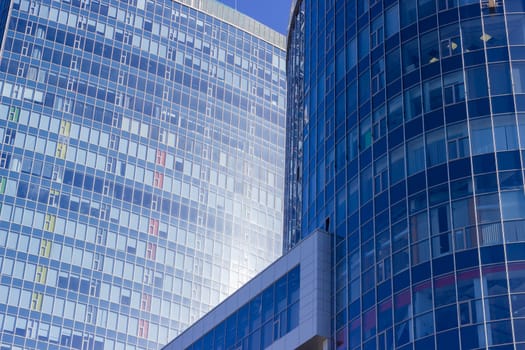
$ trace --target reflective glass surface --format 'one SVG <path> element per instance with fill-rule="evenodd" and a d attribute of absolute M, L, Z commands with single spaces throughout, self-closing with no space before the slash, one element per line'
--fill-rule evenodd
<path fill-rule="evenodd" d="M 3 37 L 0 65 L 0 343 L 1 349 L 153 349 L 165 344 L 281 254 L 285 109 L 285 52 L 268 28 L 257 26 L 210 1 L 203 10 L 176 1 L 14 0 L 0 2 L 0 26 Z M 254 33 L 239 29 L 252 25 Z M 233 18 L 222 20 L 221 12 Z"/>
<path fill-rule="evenodd" d="M 300 291 L 300 264 L 282 276 L 277 281 L 266 288 L 248 302 L 232 312 L 228 315 L 221 315 L 224 320 L 184 350 L 227 349 L 265 349 L 297 327 L 299 323 Z M 174 342 L 168 345 L 162 350 L 176 350 Z"/>
<path fill-rule="evenodd" d="M 366 0 L 304 0 L 297 2 L 289 33 L 288 74 L 290 123 L 303 123 L 296 137 L 302 148 L 300 161 L 301 236 L 322 228 L 335 235 L 333 321 L 336 349 L 423 349 L 524 348 L 520 277 L 525 271 L 525 201 L 524 188 L 525 124 L 523 78 L 525 6 L 521 0 L 480 1 L 476 0 Z M 304 95 L 300 101 L 294 96 L 298 91 Z M 287 164 L 298 157 L 292 154 Z"/>

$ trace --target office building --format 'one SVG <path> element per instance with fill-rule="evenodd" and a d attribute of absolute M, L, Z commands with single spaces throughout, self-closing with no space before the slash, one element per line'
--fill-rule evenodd
<path fill-rule="evenodd" d="M 332 234 L 332 265 L 323 272 L 332 276 L 330 337 L 321 327 L 302 338 L 290 332 L 283 335 L 298 349 L 482 349 L 525 349 L 525 190 L 524 186 L 525 130 L 525 2 L 510 0 L 410 0 L 332 1 L 298 0 L 294 5 L 287 45 L 288 103 L 288 153 L 285 216 L 296 221 L 285 221 L 284 243 L 292 255 L 321 230 Z M 299 319 L 311 311 L 310 303 L 299 298 Z M 319 292 L 317 285 L 300 283 L 301 295 Z M 197 336 L 192 343 L 185 338 L 195 331 L 191 329 L 177 340 L 199 350 Z M 274 348 L 262 337 L 260 348 Z M 276 332 L 271 343 L 282 341 Z M 300 339 L 324 339 L 317 343 Z M 200 323 L 195 326 L 210 331 Z"/>
<path fill-rule="evenodd" d="M 304 96 L 302 230 L 303 237 L 321 226 L 335 235 L 333 320 L 335 347 L 339 349 L 523 349 L 525 322 L 525 258 L 525 200 L 523 176 L 525 150 L 525 72 L 524 57 L 525 5 L 523 1 L 434 0 L 390 1 L 348 1 L 324 2 L 304 0 L 296 5 L 295 16 L 304 11 L 304 24 L 292 22 L 290 37 L 304 30 Z M 295 57 L 288 56 L 288 64 L 296 64 Z M 292 74 L 289 83 L 298 77 Z"/>
<path fill-rule="evenodd" d="M 2 44 L 0 60 L 0 349 L 154 349 L 162 346 L 281 254 L 285 120 L 285 37 L 215 1 L 125 0 L 13 0 L 0 2 Z"/>

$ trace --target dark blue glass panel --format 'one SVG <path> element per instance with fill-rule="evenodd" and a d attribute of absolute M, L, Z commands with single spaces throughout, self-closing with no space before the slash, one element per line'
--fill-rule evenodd
<path fill-rule="evenodd" d="M 452 271 L 454 268 L 454 264 L 453 257 L 450 255 L 438 259 L 434 259 L 432 262 L 432 266 L 434 274 L 435 275 L 439 275 Z"/>
<path fill-rule="evenodd" d="M 433 129 L 443 125 L 444 122 L 443 117 L 443 111 L 442 109 L 438 109 L 438 110 L 428 113 L 424 115 L 424 121 L 425 131 Z"/>
<path fill-rule="evenodd" d="M 493 113 L 510 113 L 515 111 L 514 104 L 514 100 L 512 95 L 508 95 L 506 96 L 500 96 L 494 97 L 490 100 L 492 101 Z"/>
<path fill-rule="evenodd" d="M 457 307 L 454 303 L 453 305 L 435 310 L 436 331 L 442 331 L 448 329 L 457 327 Z"/>
<path fill-rule="evenodd" d="M 440 349 L 458 349 L 459 347 L 458 331 L 459 330 L 455 329 L 447 332 L 437 334 L 437 348 Z"/>
<path fill-rule="evenodd" d="M 456 265 L 457 269 L 462 269 L 479 265 L 478 251 L 476 250 L 471 250 L 473 249 L 457 253 L 456 254 Z"/>
<path fill-rule="evenodd" d="M 427 262 L 426 263 L 420 264 L 413 268 L 412 271 L 412 283 L 415 284 L 422 281 L 427 280 L 431 275 L 430 264 L 431 263 Z"/>
<path fill-rule="evenodd" d="M 496 170 L 495 159 L 494 154 L 486 154 L 482 155 L 476 156 L 472 158 L 473 162 L 474 169 L 474 173 L 477 174 L 489 172 L 493 172 Z"/>
<path fill-rule="evenodd" d="M 522 167 L 521 164 L 520 153 L 517 151 L 514 151 L 510 152 L 499 152 L 497 155 L 498 162 L 498 166 L 499 170 L 504 170 L 519 169 Z"/>
<path fill-rule="evenodd" d="M 491 174 L 480 175 L 475 177 L 475 183 L 476 193 L 484 193 L 495 192 L 498 190 L 498 186 L 496 173 L 489 173 Z"/>
<path fill-rule="evenodd" d="M 405 137 L 406 139 L 410 139 L 422 133 L 423 128 L 422 127 L 422 118 L 418 118 L 416 119 L 406 123 L 405 126 Z"/>
<path fill-rule="evenodd" d="M 469 113 L 470 117 L 475 117 L 487 115 L 490 110 L 490 104 L 488 98 L 483 98 L 473 101 L 469 101 L 468 104 Z"/>
<path fill-rule="evenodd" d="M 445 107 L 445 118 L 447 123 L 451 123 L 456 122 L 467 119 L 466 106 L 467 105 L 463 102 L 449 106 Z"/>
<path fill-rule="evenodd" d="M 408 286 L 410 282 L 410 271 L 407 270 L 402 273 L 395 276 L 394 279 L 394 292 L 400 291 Z"/>
<path fill-rule="evenodd" d="M 499 246 L 486 247 L 482 247 L 481 250 L 481 260 L 482 264 L 491 264 L 501 262 L 505 261 L 504 260 L 504 251 L 503 246 L 499 245 Z"/>
<path fill-rule="evenodd" d="M 428 186 L 433 186 L 447 181 L 448 179 L 448 171 L 447 167 L 445 164 L 438 166 L 427 170 L 427 178 Z"/>

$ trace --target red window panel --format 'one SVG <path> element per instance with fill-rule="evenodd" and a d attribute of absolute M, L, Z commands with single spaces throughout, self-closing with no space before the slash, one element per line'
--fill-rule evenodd
<path fill-rule="evenodd" d="M 164 174 L 156 171 L 154 174 L 153 185 L 154 187 L 161 188 L 163 187 L 163 184 Z"/>
<path fill-rule="evenodd" d="M 166 160 L 166 152 L 161 150 L 157 150 L 156 153 L 156 164 L 160 165 L 165 166 Z"/>
<path fill-rule="evenodd" d="M 149 294 L 144 293 L 142 294 L 141 309 L 143 311 L 147 311 L 147 312 L 151 311 L 151 304 L 152 296 Z"/>
<path fill-rule="evenodd" d="M 157 245 L 153 243 L 148 243 L 147 246 L 146 257 L 151 260 L 155 260 L 156 258 L 156 253 Z"/>
<path fill-rule="evenodd" d="M 138 335 L 137 333 L 138 337 L 143 338 L 148 338 L 149 326 L 149 321 L 140 319 L 142 320 L 139 320 Z"/>
<path fill-rule="evenodd" d="M 151 218 L 150 219 L 148 233 L 151 235 L 158 236 L 159 230 L 159 220 Z"/>

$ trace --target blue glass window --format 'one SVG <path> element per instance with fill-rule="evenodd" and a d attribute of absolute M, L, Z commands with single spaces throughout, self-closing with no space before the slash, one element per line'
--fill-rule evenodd
<path fill-rule="evenodd" d="M 346 69 L 349 70 L 353 68 L 357 63 L 357 41 L 354 37 L 346 46 Z"/>
<path fill-rule="evenodd" d="M 421 94 L 421 90 L 419 85 L 417 85 L 405 91 L 404 98 L 404 108 L 405 106 L 404 112 L 405 122 L 415 118 L 420 115 L 422 111 Z"/>
<path fill-rule="evenodd" d="M 419 67 L 419 58 L 418 39 L 416 38 L 407 42 L 402 45 L 402 53 L 403 73 L 408 73 L 415 70 Z"/>
<path fill-rule="evenodd" d="M 388 124 L 391 129 L 392 129 L 399 125 L 403 122 L 402 97 L 402 96 L 400 95 L 396 97 L 391 99 L 388 104 Z"/>
<path fill-rule="evenodd" d="M 386 73 L 387 83 L 391 83 L 401 75 L 401 68 L 400 51 L 399 47 L 394 50 L 386 54 Z"/>
<path fill-rule="evenodd" d="M 432 31 L 425 34 L 420 37 L 421 62 L 422 65 L 430 64 L 439 62 L 439 48 L 438 31 Z"/>
<path fill-rule="evenodd" d="M 359 56 L 358 54 L 359 59 L 361 59 L 366 56 L 369 52 L 370 48 L 370 29 L 369 25 L 367 25 L 359 31 L 358 38 L 358 48 Z"/>
<path fill-rule="evenodd" d="M 391 151 L 390 156 L 390 182 L 393 184 L 405 177 L 405 164 L 404 147 L 402 146 Z"/>
<path fill-rule="evenodd" d="M 440 28 L 440 41 L 441 39 L 440 45 L 441 53 L 442 57 L 446 57 L 458 54 L 462 52 L 459 28 L 458 24 L 454 24 L 446 26 Z"/>
<path fill-rule="evenodd" d="M 416 21 L 417 17 L 416 9 L 417 10 L 416 0 L 406 0 L 401 2 L 400 3 L 400 9 L 401 27 L 404 27 Z"/>
<path fill-rule="evenodd" d="M 525 218 L 525 195 L 523 191 L 519 190 L 520 191 L 504 192 L 501 193 L 502 212 L 502 216 L 504 220 L 509 220 L 516 219 Z"/>
<path fill-rule="evenodd" d="M 429 167 L 437 165 L 442 163 L 446 161 L 446 145 L 445 136 L 443 127 L 432 132 L 427 133 L 426 138 L 427 163 Z"/>
<path fill-rule="evenodd" d="M 509 115 L 495 116 L 494 119 L 494 133 L 497 151 L 513 150 L 518 148 L 518 141 L 516 123 L 516 119 L 514 113 Z"/>
<path fill-rule="evenodd" d="M 517 61 L 519 62 L 513 62 L 512 68 L 512 72 L 514 85 L 514 89 L 515 93 L 525 93 L 525 62 L 521 62 Z"/>
<path fill-rule="evenodd" d="M 489 153 L 494 151 L 494 147 L 493 143 L 492 132 L 491 118 L 481 118 L 470 122 L 471 134 L 471 139 L 472 153 L 475 155 L 485 153 Z"/>
<path fill-rule="evenodd" d="M 441 107 L 442 105 L 442 93 L 441 78 L 437 78 L 432 80 L 423 82 L 423 91 L 424 111 L 428 112 Z"/>
<path fill-rule="evenodd" d="M 499 203 L 499 199 L 497 194 L 489 194 L 491 195 L 476 196 L 476 205 L 478 217 L 478 221 L 482 223 L 487 222 L 491 222 L 499 220 L 500 216 Z"/>
<path fill-rule="evenodd" d="M 512 88 L 511 83 L 512 82 L 511 77 L 510 69 L 508 63 L 499 63 L 497 64 L 489 64 L 488 68 L 490 81 L 491 94 L 494 95 L 503 94 L 507 94 L 511 93 Z"/>
<path fill-rule="evenodd" d="M 421 136 L 407 143 L 407 151 L 408 175 L 414 174 L 424 169 L 425 165 L 425 151 L 423 142 L 423 138 Z"/>
<path fill-rule="evenodd" d="M 463 39 L 463 45 L 465 50 L 472 51 L 484 48 L 483 47 L 483 31 L 482 31 L 480 18 L 470 20 L 461 22 L 461 26 Z"/>
<path fill-rule="evenodd" d="M 522 14 L 518 15 L 510 14 L 507 17 L 507 22 L 509 42 L 510 45 L 525 45 L 525 19 Z M 520 3 L 518 1 L 514 3 Z"/>
<path fill-rule="evenodd" d="M 396 4 L 385 11 L 385 34 L 386 38 L 388 38 L 395 34 L 399 32 L 400 23 L 399 12 L 399 6 L 396 2 Z"/>
<path fill-rule="evenodd" d="M 472 100 L 478 98 L 488 96 L 487 73 L 486 75 L 485 65 L 466 69 L 467 83 L 467 97 Z"/>

